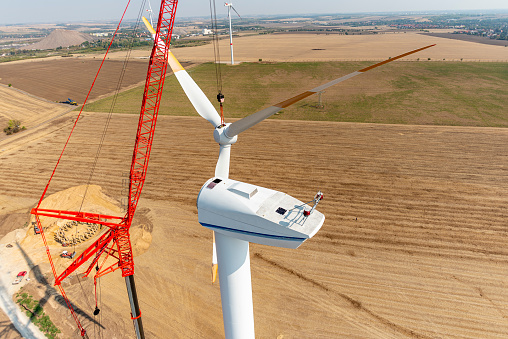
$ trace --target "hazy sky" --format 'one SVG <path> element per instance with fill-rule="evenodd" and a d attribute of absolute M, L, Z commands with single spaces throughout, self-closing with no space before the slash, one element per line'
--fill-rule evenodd
<path fill-rule="evenodd" d="M 491 0 L 487 1 L 469 0 L 431 0 L 419 1 L 397 0 L 359 0 L 355 1 L 325 0 L 234 0 L 233 4 L 239 13 L 245 16 L 254 15 L 320 13 L 386 12 L 444 10 L 477 10 L 500 9 L 508 10 L 508 0 Z M 51 23 L 90 20 L 118 20 L 128 0 L 88 0 L 84 1 L 68 0 L 1 0 L 0 9 L 0 25 L 20 23 Z M 209 16 L 210 0 L 180 0 L 176 16 L 180 17 L 199 16 Z M 136 18 L 142 0 L 131 0 L 130 10 L 127 15 L 128 18 Z M 223 1 L 216 0 L 217 14 L 226 13 Z M 161 0 L 151 0 L 152 7 L 157 10 Z"/>

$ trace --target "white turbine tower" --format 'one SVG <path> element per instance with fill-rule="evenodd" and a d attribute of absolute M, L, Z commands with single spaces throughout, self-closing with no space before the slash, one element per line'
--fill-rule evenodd
<path fill-rule="evenodd" d="M 230 43 L 231 59 L 231 63 L 233 66 L 234 62 L 233 51 L 232 30 L 231 13 L 231 9 L 233 9 L 238 16 L 238 17 L 242 18 L 233 6 L 232 3 L 227 3 L 227 2 L 223 5 L 226 6 L 228 9 L 229 27 Z"/>
<path fill-rule="evenodd" d="M 212 124 L 214 130 L 213 135 L 220 148 L 214 176 L 203 185 L 197 198 L 198 216 L 201 225 L 215 231 L 221 298 L 225 335 L 226 339 L 254 339 L 254 323 L 249 246 L 249 242 L 288 248 L 297 248 L 306 240 L 314 236 L 321 227 L 325 219 L 323 214 L 314 209 L 323 196 L 320 191 L 314 198 L 312 207 L 284 193 L 238 181 L 229 179 L 229 171 L 231 147 L 236 141 L 239 134 L 281 110 L 309 96 L 320 92 L 329 87 L 379 66 L 433 46 L 429 45 L 425 47 L 397 56 L 334 80 L 250 115 L 233 123 L 222 124 L 221 118 L 212 104 L 170 51 L 168 51 L 168 62 L 188 98 L 198 113 Z M 155 32 L 145 18 L 142 19 L 154 36 Z M 164 42 L 160 41 L 158 48 L 166 49 Z"/>

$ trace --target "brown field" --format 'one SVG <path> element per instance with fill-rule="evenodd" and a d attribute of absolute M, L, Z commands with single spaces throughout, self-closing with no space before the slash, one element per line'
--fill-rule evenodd
<path fill-rule="evenodd" d="M 430 32 L 432 33 L 423 33 L 421 34 L 432 36 L 443 38 L 460 40 L 465 41 L 479 43 L 484 44 L 501 46 L 506 47 L 508 46 L 508 41 L 504 40 L 500 40 L 492 39 L 485 37 L 470 35 L 464 34 L 444 33 L 440 32 L 436 33 Z"/>
<path fill-rule="evenodd" d="M 321 61 L 363 61 L 382 60 L 415 49 L 432 44 L 436 46 L 421 53 L 402 60 L 428 59 L 434 60 L 493 61 L 508 61 L 508 54 L 506 48 L 502 46 L 487 45 L 473 42 L 448 39 L 411 32 L 393 32 L 393 33 L 362 35 L 314 34 L 275 34 L 233 37 L 235 62 L 253 62 L 258 60 L 280 62 Z M 173 52 L 180 61 L 203 62 L 214 61 L 213 44 L 209 44 L 195 47 L 174 48 Z M 229 39 L 221 39 L 219 45 L 222 62 L 230 62 L 229 45 Z M 137 50 L 132 52 L 133 57 L 149 57 L 150 51 Z M 125 57 L 125 52 L 115 52 L 109 54 L 110 59 L 121 60 Z M 93 57 L 92 54 L 85 57 Z"/>
<path fill-rule="evenodd" d="M 14 87 L 51 101 L 65 101 L 69 97 L 81 104 L 85 99 L 99 67 L 102 59 L 76 58 L 62 58 L 41 62 L 0 63 L 0 82 L 4 84 L 10 84 Z M 101 75 L 96 82 L 94 88 L 90 94 L 90 99 L 95 99 L 101 96 L 113 94 L 117 87 L 118 80 L 123 66 L 123 61 L 106 61 L 101 71 Z M 121 89 L 142 83 L 146 77 L 147 61 L 139 61 L 133 60 L 128 63 Z"/>
<path fill-rule="evenodd" d="M 251 254 L 256 338 L 504 338 L 508 332 L 508 294 L 506 237 L 508 192 L 508 129 L 498 128 L 422 126 L 269 120 L 242 134 L 232 151 L 231 178 L 286 192 L 306 202 L 320 189 L 326 194 L 318 209 L 327 217 L 322 231 L 295 251 L 251 244 Z M 159 117 L 148 175 L 132 231 L 135 249 L 136 280 L 145 329 L 149 338 L 215 338 L 223 336 L 219 286 L 210 284 L 211 233 L 197 223 L 195 201 L 202 184 L 213 174 L 218 152 L 209 123 L 198 117 Z M 51 119 L 39 121 L 36 110 L 23 113 L 36 127 L 0 141 L 0 256 L 12 260 L 11 270 L 1 275 L 15 275 L 14 271 L 29 268 L 31 281 L 25 288 L 35 296 L 47 298 L 45 310 L 63 331 L 62 338 L 79 338 L 67 309 L 55 299 L 52 277 L 42 242 L 24 224 L 30 220 L 29 211 L 37 202 L 55 165 L 77 112 L 61 115 L 47 106 Z M 266 50 L 256 48 L 262 56 L 252 55 L 258 37 L 239 39 L 234 48 L 239 61 L 245 58 L 288 61 L 327 58 L 385 59 L 386 44 L 401 52 L 439 41 L 439 49 L 419 57 L 458 58 L 461 52 L 473 59 L 496 58 L 500 47 L 408 34 L 378 35 L 380 43 L 357 36 L 335 51 L 330 40 L 324 51 L 310 51 L 312 36 L 289 47 L 283 42 L 296 36 L 269 36 Z M 113 114 L 92 183 L 101 186 L 104 193 L 116 200 L 122 199 L 122 180 L 128 172 L 138 117 L 132 114 Z M 80 121 L 50 187 L 49 195 L 87 182 L 107 114 L 86 112 Z M 118 271 L 101 279 L 100 289 L 102 336 L 112 338 L 134 338 L 124 282 Z M 65 287 L 92 338 L 100 329 L 93 325 L 93 280 L 71 277 Z M 32 88 L 55 86 L 45 92 L 89 90 L 79 72 L 57 83 L 39 80 L 26 81 Z M 204 61 L 207 46 L 174 51 L 182 60 Z M 20 338 L 0 311 L 0 338 Z M 34 68 L 58 70 L 57 63 L 34 62 Z M 96 61 L 76 59 L 65 61 L 92 68 Z M 105 84 L 95 97 L 114 91 Z M 244 39 L 251 47 L 250 54 L 240 47 Z M 62 248 L 53 243 L 52 252 L 56 257 Z M 64 209 L 72 199 L 59 198 Z M 57 269 L 69 263 L 57 258 Z M 316 36 L 326 42 L 331 36 Z"/>
<path fill-rule="evenodd" d="M 504 46 L 493 46 L 463 41 L 447 39 L 412 33 L 389 33 L 374 35 L 353 35 L 277 34 L 252 36 L 233 39 L 235 61 L 257 61 L 261 58 L 265 61 L 317 61 L 372 60 L 380 60 L 431 44 L 436 44 L 436 46 L 409 58 L 410 60 L 431 58 L 433 60 L 477 60 L 481 61 L 498 60 L 508 61 L 508 52 Z M 190 60 L 196 62 L 213 60 L 213 46 L 209 45 L 204 46 L 174 49 L 175 56 L 184 61 Z M 229 61 L 229 41 L 221 40 L 220 48 L 222 60 Z"/>
<path fill-rule="evenodd" d="M 256 329 L 258 338 L 337 338 L 494 338 L 503 337 L 508 330 L 508 293 L 506 287 L 506 232 L 508 184 L 508 159 L 505 152 L 508 130 L 491 128 L 409 126 L 315 122 L 267 121 L 242 135 L 232 154 L 231 177 L 237 179 L 284 191 L 305 201 L 320 189 L 326 194 L 319 208 L 328 217 L 321 231 L 297 251 L 255 245 L 251 246 Z M 209 284 L 209 266 L 211 251 L 211 234 L 197 223 L 195 200 L 202 183 L 212 175 L 218 149 L 212 139 L 209 123 L 199 118 L 172 117 L 162 116 L 159 121 L 147 180 L 140 204 L 140 213 L 153 239 L 147 252 L 136 257 L 136 274 L 145 328 L 151 337 L 221 337 L 222 331 L 218 285 Z M 1 229 L 20 227 L 28 220 L 26 212 L 36 201 L 43 189 L 67 134 L 67 128 L 45 136 L 23 144 L 18 150 L 0 153 L 0 195 L 9 197 L 11 215 L 17 212 Z M 122 173 L 127 171 L 137 116 L 114 114 L 94 180 L 110 196 L 120 199 Z M 106 114 L 87 113 L 80 124 L 50 188 L 50 193 L 85 183 L 98 140 L 97 126 L 104 123 Z M 102 279 L 102 316 L 105 336 L 132 337 L 126 294 L 119 273 Z M 30 260 L 46 269 L 44 249 L 31 235 L 22 242 Z M 91 311 L 76 280 L 71 280 L 68 292 L 79 307 L 91 317 Z M 89 279 L 84 285 L 89 305 L 94 302 Z M 71 121 L 68 117 L 54 122 L 62 127 Z M 90 332 L 93 326 L 85 320 Z"/>
<path fill-rule="evenodd" d="M 27 128 L 35 128 L 47 121 L 71 111 L 75 107 L 66 105 L 50 102 L 42 98 L 37 97 L 11 87 L 4 86 L 0 86 L 0 125 L 2 129 L 7 126 L 9 120 L 18 120 Z M 3 132 L 0 135 L 0 141 L 8 137 Z M 12 135 L 9 138 L 17 138 L 17 135 Z"/>

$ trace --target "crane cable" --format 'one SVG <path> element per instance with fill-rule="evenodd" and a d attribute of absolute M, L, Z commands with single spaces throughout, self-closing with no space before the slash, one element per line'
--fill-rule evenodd
<path fill-rule="evenodd" d="M 99 74 L 105 61 L 111 47 L 113 41 L 119 29 L 121 23 L 130 4 L 130 0 L 129 0 L 123 13 L 119 23 L 114 33 L 112 38 L 97 72 L 95 76 L 91 86 L 89 90 L 78 115 L 74 122 L 73 126 L 60 155 L 50 177 L 36 207 L 37 210 L 40 206 L 47 192 L 51 182 L 56 172 L 56 170 L 62 158 L 68 144 L 78 122 L 81 117 L 81 115 Z"/>
<path fill-rule="evenodd" d="M 140 24 L 143 11 L 143 9 L 146 5 L 146 0 L 143 0 L 139 10 L 137 19 L 129 44 L 122 68 L 112 100 L 106 121 L 101 137 L 99 144 L 90 173 L 86 186 L 85 192 L 83 196 L 79 210 L 80 212 L 82 208 L 86 197 L 86 195 L 89 187 L 93 177 L 101 151 L 107 132 L 120 91 L 126 71 L 127 66 L 129 62 L 135 37 L 139 29 Z M 111 42 L 113 42 L 114 36 Z M 120 22 L 118 26 L 120 26 Z"/>
<path fill-rule="evenodd" d="M 224 95 L 222 92 L 222 85 L 221 62 L 220 57 L 219 42 L 217 24 L 215 0 L 209 0 L 210 8 L 211 24 L 213 35 L 214 56 L 216 76 L 217 93 L 217 101 L 219 102 L 220 108 L 221 126 L 224 126 L 224 116 L 223 111 Z"/>
<path fill-rule="evenodd" d="M 112 100 L 106 121 L 99 144 L 85 189 L 79 210 L 81 211 L 85 200 L 88 189 L 92 180 L 107 132 L 120 91 L 132 51 L 134 40 L 139 30 L 143 10 L 146 6 L 146 0 L 143 0 L 141 4 L 135 26 L 130 40 L 125 58 L 123 62 L 122 70 L 118 79 L 116 88 Z M 100 279 L 95 276 L 94 281 L 95 307 L 93 312 L 94 318 L 94 337 L 96 330 L 96 326 L 98 329 L 98 335 L 102 337 L 101 325 L 102 319 L 102 314 L 99 312 L 102 307 L 102 297 Z M 99 301 L 97 295 L 97 279 L 99 284 Z M 99 265 L 96 268 L 96 276 L 99 271 Z M 95 321 L 96 315 L 100 315 L 98 321 Z M 113 42 L 114 36 L 111 42 Z M 77 227 L 76 229 L 76 235 L 77 233 Z M 74 250 L 76 245 L 74 244 Z M 119 22 L 118 28 L 120 26 Z"/>
<path fill-rule="evenodd" d="M 109 125 L 111 121 L 113 111 L 116 104 L 126 71 L 126 70 L 132 51 L 133 44 L 140 25 L 143 9 L 146 5 L 146 0 L 143 0 L 139 12 L 135 27 L 131 38 L 129 44 L 126 56 L 124 60 L 113 98 L 99 144 L 90 172 L 89 176 L 80 206 L 79 211 L 81 211 L 86 197 L 89 186 L 93 177 Z M 102 67 L 122 22 L 123 15 L 113 35 L 101 64 L 82 107 L 67 141 L 68 142 L 80 117 L 84 107 Z M 76 276 L 87 303 L 90 308 L 91 308 L 85 293 L 77 272 L 75 275 Z M 95 292 L 95 303 L 94 318 L 98 309 L 97 302 L 97 295 L 96 282 L 94 278 Z M 99 334 L 101 334 L 100 327 L 102 316 L 101 314 L 98 322 L 94 321 L 94 335 L 95 333 L 95 327 L 99 325 Z M 72 244 L 74 253 L 76 249 L 76 241 Z M 75 233 L 75 238 L 77 238 L 78 228 L 76 224 Z M 67 144 L 67 142 L 62 152 L 62 156 Z M 131 1 L 129 0 L 126 9 L 127 9 Z M 48 186 L 52 178 L 52 176 L 48 182 Z M 99 290 L 100 288 L 100 281 L 99 283 Z M 125 15 L 125 10 L 123 14 Z"/>
<path fill-rule="evenodd" d="M 36 209 L 39 208 L 46 194 L 60 162 L 78 122 L 80 120 L 82 112 L 93 88 L 111 47 L 113 41 L 118 31 L 130 4 L 131 0 L 128 0 L 118 25 L 115 31 L 96 74 L 82 106 L 75 120 L 72 128 L 61 152 L 56 164 L 41 196 L 37 204 Z M 83 338 L 87 336 L 86 331 L 82 326 L 74 310 L 60 283 L 58 287 L 78 327 L 81 331 L 80 334 Z M 44 230 L 37 215 L 36 216 L 36 220 L 42 236 L 46 250 L 52 269 L 55 279 L 57 278 L 56 272 L 49 248 L 44 235 Z"/>
<path fill-rule="evenodd" d="M 94 337 L 98 337 L 96 335 L 96 329 L 97 327 L 97 332 L 99 337 L 102 338 L 103 337 L 103 333 L 101 329 L 102 317 L 102 313 L 99 312 L 102 308 L 102 300 L 101 279 L 94 276 L 95 303 L 95 308 L 93 313 L 94 319 Z M 100 271 L 99 270 L 99 266 L 97 264 L 96 268 L 96 272 Z M 99 293 L 97 293 L 97 283 L 99 286 Z M 95 320 L 96 316 L 98 316 L 98 321 Z M 99 295 L 99 297 L 96 296 Z"/>

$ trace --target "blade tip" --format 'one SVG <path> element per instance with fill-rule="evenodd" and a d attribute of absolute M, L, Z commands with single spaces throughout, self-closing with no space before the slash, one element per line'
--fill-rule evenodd
<path fill-rule="evenodd" d="M 215 283 L 217 277 L 218 265 L 216 264 L 212 264 L 212 284 Z"/>

